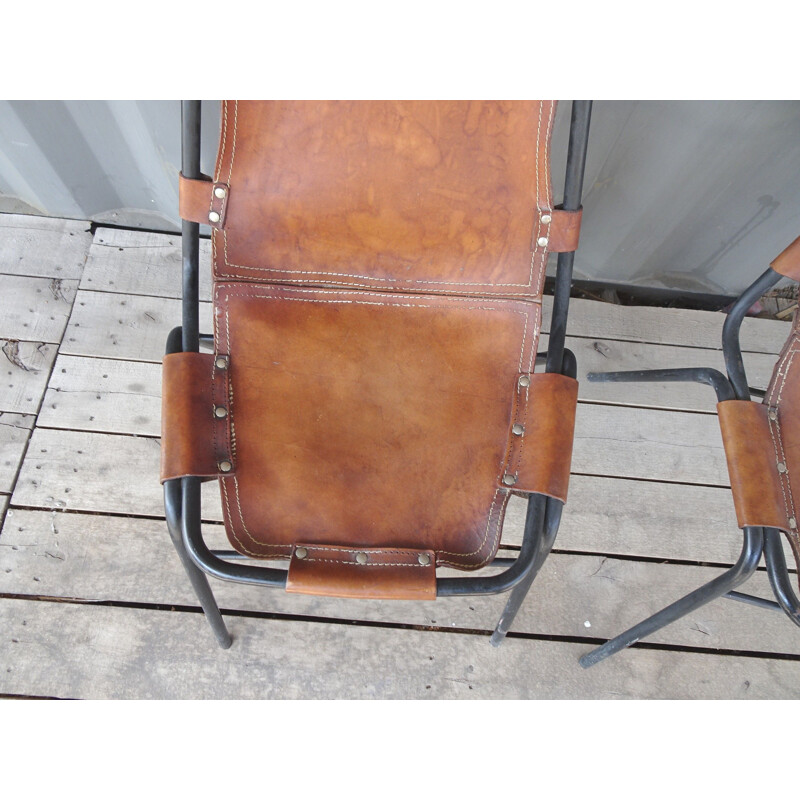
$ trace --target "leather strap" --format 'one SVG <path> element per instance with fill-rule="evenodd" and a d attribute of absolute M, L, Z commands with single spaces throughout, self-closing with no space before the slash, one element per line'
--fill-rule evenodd
<path fill-rule="evenodd" d="M 773 270 L 796 281 L 800 281 L 800 236 L 785 249 L 776 257 L 770 265 Z"/>
<path fill-rule="evenodd" d="M 211 477 L 234 474 L 234 461 L 230 439 L 227 397 L 227 358 L 218 356 L 190 352 L 165 355 L 162 370 L 162 427 L 161 450 L 161 481 L 188 476 Z M 217 360 L 226 365 L 224 369 L 216 367 Z"/>
<path fill-rule="evenodd" d="M 578 386 L 578 381 L 556 373 L 520 374 L 517 383 L 504 473 L 500 479 L 502 485 L 515 491 L 545 494 L 565 502 L 567 497 L 574 433 Z"/>
<path fill-rule="evenodd" d="M 209 176 L 204 175 L 199 179 L 189 179 L 179 174 L 179 212 L 182 219 L 193 222 L 209 225 L 218 230 L 223 230 L 226 215 L 230 190 L 227 184 L 220 182 L 214 182 Z"/>
<path fill-rule="evenodd" d="M 286 588 L 287 592 L 349 598 L 378 599 L 435 600 L 436 594 L 435 557 L 433 551 L 395 548 L 365 548 L 360 550 L 352 546 L 299 544 L 294 548 L 289 567 Z"/>
<path fill-rule="evenodd" d="M 781 488 L 780 469 L 786 469 L 785 464 L 777 461 L 770 431 L 767 406 L 750 401 L 732 400 L 719 403 L 717 407 L 735 507 L 739 527 L 759 526 L 788 529 L 789 525 Z"/>
<path fill-rule="evenodd" d="M 550 212 L 551 220 L 549 225 L 547 250 L 551 252 L 572 252 L 578 249 L 583 207 L 575 211 L 568 211 L 557 208 Z"/>

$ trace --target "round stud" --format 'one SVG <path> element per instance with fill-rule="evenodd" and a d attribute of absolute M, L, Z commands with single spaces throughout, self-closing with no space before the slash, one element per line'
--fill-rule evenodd
<path fill-rule="evenodd" d="M 776 410 L 771 410 L 768 412 L 768 416 L 771 421 L 777 421 L 778 415 Z"/>
<path fill-rule="evenodd" d="M 790 528 L 795 529 L 797 528 L 797 523 L 795 518 L 791 517 L 788 521 Z"/>
<path fill-rule="evenodd" d="M 224 198 L 226 195 L 226 188 L 219 186 L 214 189 L 214 196 L 220 199 Z"/>
<path fill-rule="evenodd" d="M 216 368 L 222 370 L 227 369 L 228 363 L 227 358 L 223 356 L 220 356 L 215 359 L 215 364 Z"/>
<path fill-rule="evenodd" d="M 523 425 L 517 423 L 512 426 L 512 434 L 519 436 L 523 435 L 525 429 Z"/>
<path fill-rule="evenodd" d="M 541 222 L 544 224 L 549 224 L 551 221 L 551 215 L 547 214 L 543 214 L 541 218 Z"/>
<path fill-rule="evenodd" d="M 783 462 L 778 462 L 777 464 L 777 468 L 780 474 L 781 473 L 785 473 L 787 472 L 787 468 L 785 463 Z"/>
<path fill-rule="evenodd" d="M 215 417 L 221 419 L 227 417 L 227 408 L 220 406 L 216 406 L 214 409 L 214 413 Z"/>
<path fill-rule="evenodd" d="M 356 553 L 356 562 L 361 565 L 365 565 L 368 561 L 368 557 L 367 554 L 363 552 Z"/>
<path fill-rule="evenodd" d="M 514 485 L 517 481 L 517 477 L 511 474 L 505 474 L 502 480 L 503 484 L 510 486 Z"/>
<path fill-rule="evenodd" d="M 225 460 L 218 463 L 218 467 L 221 472 L 226 473 L 231 472 L 233 464 L 229 461 Z"/>
<path fill-rule="evenodd" d="M 538 245 L 541 247 L 546 247 L 548 243 L 548 238 L 546 237 L 539 237 L 537 241 Z"/>
<path fill-rule="evenodd" d="M 418 561 L 420 565 L 424 566 L 428 566 L 431 562 L 429 554 L 425 553 L 420 553 L 418 556 Z"/>
<path fill-rule="evenodd" d="M 307 557 L 308 553 L 307 549 L 304 547 L 297 547 L 295 551 L 295 555 L 297 559 L 304 559 Z"/>
<path fill-rule="evenodd" d="M 519 387 L 526 388 L 530 386 L 530 377 L 526 375 L 522 375 L 518 380 Z"/>
<path fill-rule="evenodd" d="M 215 211 L 211 211 L 208 215 L 209 222 L 214 223 L 218 223 L 221 218 L 219 213 Z"/>

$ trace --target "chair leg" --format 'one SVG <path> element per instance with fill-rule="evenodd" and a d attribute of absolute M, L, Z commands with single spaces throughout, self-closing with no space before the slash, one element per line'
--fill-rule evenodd
<path fill-rule="evenodd" d="M 761 528 L 747 527 L 743 529 L 744 539 L 742 551 L 735 565 L 731 569 L 652 616 L 619 635 L 582 657 L 579 662 L 582 667 L 588 668 L 708 603 L 732 590 L 749 578 L 755 570 L 760 560 L 763 549 L 763 534 Z"/>
<path fill-rule="evenodd" d="M 491 637 L 490 642 L 492 646 L 497 647 L 503 642 L 537 574 L 551 550 L 558 531 L 563 507 L 563 503 L 548 497 L 544 524 L 543 537 L 538 554 L 525 578 L 513 588 L 503 612 Z"/>
<path fill-rule="evenodd" d="M 780 531 L 768 527 L 764 532 L 765 536 L 764 551 L 768 574 L 771 586 L 781 608 L 796 625 L 800 626 L 800 603 L 791 586 L 783 550 Z"/>
<path fill-rule="evenodd" d="M 224 649 L 230 648 L 232 640 L 222 617 L 206 576 L 191 560 L 184 545 L 182 535 L 182 506 L 181 479 L 166 481 L 164 485 L 166 517 L 169 532 L 176 550 L 206 617 L 219 644 Z"/>

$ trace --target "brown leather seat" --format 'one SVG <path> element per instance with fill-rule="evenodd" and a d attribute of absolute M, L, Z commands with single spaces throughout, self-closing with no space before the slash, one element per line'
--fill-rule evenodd
<path fill-rule="evenodd" d="M 287 590 L 335 595 L 434 599 L 436 566 L 474 570 L 490 562 L 497 551 L 504 512 L 512 492 L 535 492 L 566 500 L 578 383 L 560 374 L 533 374 L 541 323 L 542 290 L 548 253 L 575 250 L 581 214 L 554 209 L 548 163 L 555 102 L 227 102 L 223 104 L 219 151 L 213 179 L 181 180 L 181 216 L 213 226 L 214 354 L 178 353 L 165 357 L 162 481 L 189 475 L 219 478 L 226 531 L 234 549 L 251 557 L 291 559 Z"/>

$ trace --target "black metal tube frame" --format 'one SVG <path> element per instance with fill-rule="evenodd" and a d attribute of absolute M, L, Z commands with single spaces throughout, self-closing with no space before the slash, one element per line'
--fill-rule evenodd
<path fill-rule="evenodd" d="M 743 546 L 736 563 L 729 569 L 711 581 L 583 656 L 578 663 L 588 668 L 713 600 L 722 597 L 784 612 L 800 627 L 800 603 L 791 586 L 779 532 L 773 528 L 743 527 Z M 728 312 L 723 328 L 722 341 L 727 377 L 718 371 L 709 368 L 672 369 L 598 373 L 588 373 L 589 381 L 618 382 L 639 382 L 697 381 L 714 387 L 719 402 L 736 399 L 751 401 L 751 390 L 748 385 L 740 344 L 740 328 L 747 311 L 760 297 L 783 277 L 769 268 L 742 293 Z M 763 553 L 771 585 L 778 603 L 733 590 L 755 573 Z"/>
<path fill-rule="evenodd" d="M 207 581 L 206 574 L 223 580 L 279 588 L 286 587 L 287 570 L 240 563 L 243 559 L 230 551 L 211 551 L 204 542 L 201 528 L 200 477 L 185 477 L 164 482 L 165 505 L 170 535 L 220 646 L 229 648 L 231 640 Z M 492 640 L 493 644 L 500 644 L 535 576 L 549 552 L 557 533 L 563 503 L 543 495 L 534 494 L 529 497 L 522 544 L 517 559 L 495 558 L 489 566 L 505 566 L 501 573 L 488 576 L 437 578 L 437 596 L 496 594 L 514 589 Z M 166 353 L 198 351 L 200 341 L 213 338 L 199 333 L 199 224 L 184 221 L 182 226 L 183 278 L 182 326 L 172 330 L 167 341 Z M 537 361 L 546 360 L 546 371 L 576 376 L 575 355 L 565 348 L 566 326 L 574 253 L 559 253 L 548 353 L 537 355 Z M 563 208 L 577 211 L 580 207 L 592 101 L 573 101 Z M 200 177 L 200 101 L 182 101 L 182 174 L 188 178 Z"/>

